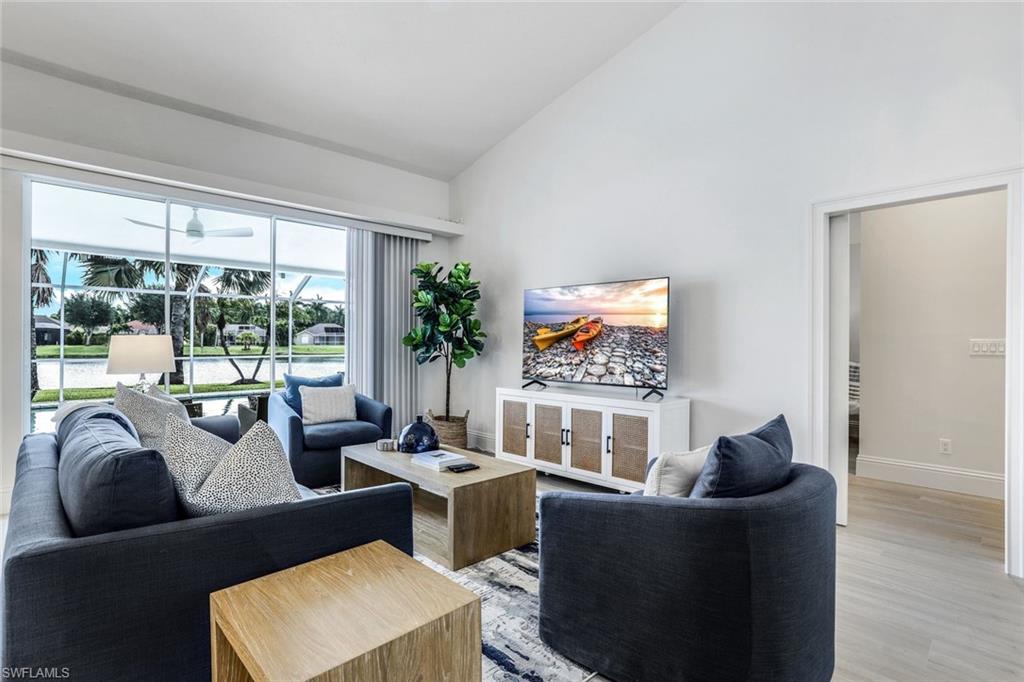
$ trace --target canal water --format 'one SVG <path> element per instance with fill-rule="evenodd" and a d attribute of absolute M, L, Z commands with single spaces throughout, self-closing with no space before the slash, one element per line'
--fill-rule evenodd
<path fill-rule="evenodd" d="M 64 388 L 114 387 L 118 381 L 134 386 L 138 379 L 138 375 L 110 375 L 106 373 L 106 359 L 65 360 L 64 379 Z M 321 376 L 346 370 L 345 356 L 293 356 L 290 370 L 286 356 L 278 358 L 276 369 L 278 381 L 286 373 L 308 376 Z M 193 362 L 194 384 L 228 384 L 239 379 L 238 373 L 226 359 L 213 357 L 195 358 Z M 236 414 L 238 405 L 248 401 L 245 397 L 230 397 L 202 398 L 198 395 L 193 399 L 204 404 L 204 416 Z M 57 360 L 39 360 L 37 364 L 40 386 L 44 389 L 57 389 L 59 384 L 59 365 Z M 52 432 L 56 426 L 52 420 L 56 407 L 40 407 L 31 410 L 31 432 Z M 258 359 L 250 358 L 236 358 L 238 366 L 247 378 L 253 375 Z M 270 379 L 269 358 L 265 358 L 256 379 L 267 383 Z M 189 362 L 185 361 L 186 381 L 189 374 Z M 241 384 L 238 391 L 244 391 L 248 388 Z"/>
<path fill-rule="evenodd" d="M 64 388 L 113 387 L 118 381 L 133 384 L 138 380 L 137 375 L 110 375 L 106 373 L 107 359 L 65 359 Z M 227 359 L 220 357 L 196 357 L 191 363 L 194 384 L 208 384 L 231 383 L 239 379 L 239 374 Z M 291 373 L 312 376 L 319 376 L 345 370 L 345 356 L 293 356 Z M 59 384 L 59 360 L 37 360 L 37 367 L 40 389 L 57 389 Z M 252 377 L 259 359 L 250 358 L 233 358 L 247 379 Z M 265 358 L 256 379 L 262 381 L 270 381 L 270 361 Z M 278 377 L 288 371 L 288 356 L 279 356 L 276 363 Z M 187 381 L 190 369 L 188 359 L 184 363 L 184 370 Z"/>

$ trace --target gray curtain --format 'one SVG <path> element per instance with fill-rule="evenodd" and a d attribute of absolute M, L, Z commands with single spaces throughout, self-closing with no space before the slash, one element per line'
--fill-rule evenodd
<path fill-rule="evenodd" d="M 370 231 L 348 228 L 347 233 L 346 298 L 347 302 L 346 345 L 347 382 L 355 384 L 358 392 L 375 398 L 373 373 L 374 361 L 374 313 L 376 306 L 375 295 L 376 283 L 374 238 L 376 233 Z"/>
<path fill-rule="evenodd" d="M 416 282 L 410 273 L 417 261 L 419 240 L 349 228 L 347 255 L 348 328 L 347 333 L 348 381 L 355 384 L 359 392 L 384 402 L 392 407 L 395 434 L 415 418 L 418 383 L 417 368 L 413 354 L 400 340 L 416 324 L 410 297 Z"/>

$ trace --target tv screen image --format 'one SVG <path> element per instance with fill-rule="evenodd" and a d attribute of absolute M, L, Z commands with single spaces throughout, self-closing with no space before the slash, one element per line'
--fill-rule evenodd
<path fill-rule="evenodd" d="M 547 382 L 586 383 L 660 389 L 667 389 L 668 345 L 669 277 L 525 290 L 524 295 L 523 357 L 522 378 Z"/>

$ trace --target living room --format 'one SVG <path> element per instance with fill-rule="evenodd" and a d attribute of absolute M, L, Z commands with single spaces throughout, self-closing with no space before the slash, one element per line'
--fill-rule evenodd
<path fill-rule="evenodd" d="M 4 2 L 0 3 L 0 508 L 5 545 L 2 677 L 85 679 L 601 680 L 746 679 L 1012 680 L 1024 676 L 1024 4 L 1016 3 L 470 3 L 116 3 Z M 1005 289 L 998 329 L 973 329 L 956 343 L 970 372 L 970 339 L 983 338 L 1003 367 L 1003 442 L 978 496 L 849 473 L 849 242 L 840 222 L 867 211 L 986 195 L 1005 224 Z M 907 424 L 930 445 L 945 434 Z M 951 468 L 936 450 L 932 474 Z"/>

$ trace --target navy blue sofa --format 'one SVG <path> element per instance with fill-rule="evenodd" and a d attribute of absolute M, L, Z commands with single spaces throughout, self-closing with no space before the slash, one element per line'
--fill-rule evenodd
<path fill-rule="evenodd" d="M 310 488 L 317 488 L 339 484 L 341 479 L 340 451 L 342 447 L 372 442 L 392 435 L 392 410 L 388 405 L 360 394 L 356 395 L 357 420 L 310 425 L 304 425 L 301 417 L 286 403 L 283 392 L 278 391 L 270 396 L 268 407 L 269 424 L 279 437 L 288 456 L 296 481 Z"/>
<path fill-rule="evenodd" d="M 680 680 L 790 680 L 808 682 L 830 680 L 834 664 L 835 602 L 835 482 L 829 473 L 814 466 L 795 464 L 783 488 L 749 498 L 701 499 L 559 492 L 543 494 L 540 505 L 540 635 L 547 644 L 570 659 L 617 682 Z"/>
<path fill-rule="evenodd" d="M 57 481 L 61 453 L 54 433 L 26 436 L 19 451 L 3 565 L 2 669 L 65 670 L 72 680 L 114 681 L 210 680 L 209 594 L 220 589 L 375 540 L 382 539 L 410 555 L 412 551 L 412 489 L 406 484 L 394 484 L 322 497 L 303 489 L 304 500 L 247 511 L 199 518 L 189 518 L 80 537 L 73 533 Z M 234 416 L 192 420 L 201 427 L 231 441 L 238 439 L 239 424 Z"/>

